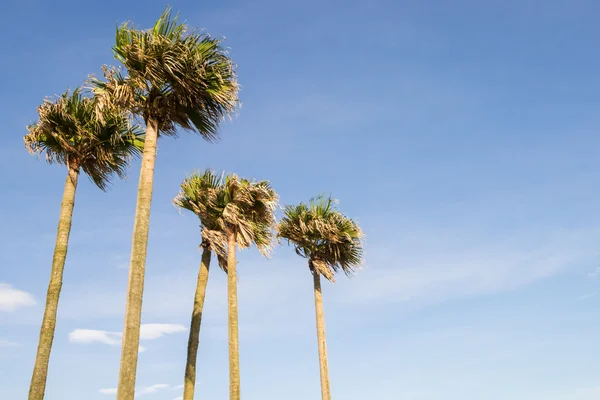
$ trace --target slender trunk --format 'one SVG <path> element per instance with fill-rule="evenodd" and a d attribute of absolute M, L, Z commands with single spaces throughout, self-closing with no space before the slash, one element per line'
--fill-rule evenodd
<path fill-rule="evenodd" d="M 322 400 L 331 400 L 330 386 L 329 379 L 327 357 L 325 327 L 322 296 L 320 280 L 320 275 L 317 271 L 313 271 L 316 320 L 319 357 L 320 375 L 322 398 Z"/>
<path fill-rule="evenodd" d="M 204 247 L 203 250 L 200 268 L 198 276 L 189 336 L 187 354 L 187 359 L 184 385 L 183 400 L 193 400 L 196 380 L 196 363 L 203 309 L 209 272 L 211 256 L 211 251 L 209 247 Z"/>
<path fill-rule="evenodd" d="M 230 400 L 240 400 L 240 378 L 239 355 L 238 318 L 237 289 L 236 256 L 236 233 L 233 227 L 227 232 L 228 248 L 227 270 L 228 290 L 228 316 L 229 356 L 230 388 Z"/>
<path fill-rule="evenodd" d="M 28 400 L 40 400 L 44 398 L 50 355 L 55 331 L 57 310 L 62 284 L 64 267 L 66 258 L 72 220 L 72 215 L 79 172 L 79 168 L 69 168 L 69 170 L 64 189 L 53 259 L 50 279 L 47 292 L 46 304 L 41 327 L 37 352 L 29 393 Z"/>
<path fill-rule="evenodd" d="M 145 268 L 150 219 L 150 213 L 152 196 L 158 129 L 156 122 L 148 119 L 139 182 L 133 234 L 132 247 L 128 283 L 127 295 L 120 367 L 118 383 L 117 400 L 134 400 L 137 363 L 138 355 Z"/>

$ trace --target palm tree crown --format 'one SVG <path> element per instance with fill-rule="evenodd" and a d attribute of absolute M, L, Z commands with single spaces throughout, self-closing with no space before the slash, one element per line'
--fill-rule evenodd
<path fill-rule="evenodd" d="M 124 75 L 116 68 L 104 67 L 106 82 L 91 78 L 95 92 L 103 97 L 105 104 L 115 103 L 126 106 L 133 114 L 141 116 L 147 122 L 152 121 L 157 124 L 159 134 L 175 136 L 177 124 L 187 130 L 196 131 L 209 141 L 218 137 L 218 125 L 221 120 L 235 110 L 238 104 L 238 87 L 232 62 L 218 40 L 198 31 L 188 31 L 187 25 L 178 23 L 178 15 L 172 16 L 168 7 L 150 30 L 138 30 L 129 23 L 125 23 L 117 28 L 115 45 L 113 51 L 115 58 L 119 60 L 128 71 L 128 75 Z"/>
<path fill-rule="evenodd" d="M 356 222 L 340 213 L 334 206 L 335 200 L 321 196 L 310 200 L 309 204 L 301 203 L 296 206 L 287 206 L 284 210 L 284 216 L 278 225 L 278 236 L 293 244 L 297 254 L 309 260 L 309 266 L 312 272 L 320 274 L 330 281 L 334 281 L 334 274 L 340 270 L 350 276 L 362 261 L 363 248 L 362 243 L 363 233 Z"/>
<path fill-rule="evenodd" d="M 96 98 L 83 96 L 78 88 L 71 93 L 67 91 L 55 100 L 46 99 L 38 108 L 39 120 L 27 128 L 29 132 L 24 138 L 26 147 L 31 154 L 45 153 L 46 159 L 50 164 L 56 162 L 76 170 L 82 169 L 100 189 L 106 190 L 113 172 L 122 178 L 125 174 L 129 159 L 134 156 L 138 156 L 143 148 L 144 136 L 135 125 L 131 125 L 126 117 L 117 109 L 105 110 L 102 114 L 102 118 L 98 118 Z"/>
<path fill-rule="evenodd" d="M 222 233 L 218 231 L 218 227 L 216 221 L 220 216 L 217 210 L 212 208 L 212 203 L 210 199 L 214 196 L 214 192 L 220 189 L 220 180 L 218 176 L 208 169 L 202 173 L 195 174 L 186 179 L 182 182 L 180 191 L 173 201 L 174 204 L 181 209 L 185 209 L 195 214 L 200 220 L 202 232 L 202 247 L 212 249 L 217 255 L 220 267 L 226 270 L 226 255 L 227 251 L 226 244 L 223 239 Z"/>
<path fill-rule="evenodd" d="M 199 217 L 203 228 L 202 237 L 211 247 L 219 257 L 219 264 L 226 269 L 227 243 L 226 232 L 230 229 L 235 229 L 237 245 L 241 248 L 247 248 L 254 243 L 263 255 L 268 255 L 272 247 L 273 239 L 273 230 L 276 222 L 274 213 L 278 200 L 278 196 L 267 181 L 252 181 L 239 177 L 235 174 L 218 176 L 210 170 L 191 175 L 182 182 L 180 192 L 174 200 L 175 205 L 193 212 Z"/>

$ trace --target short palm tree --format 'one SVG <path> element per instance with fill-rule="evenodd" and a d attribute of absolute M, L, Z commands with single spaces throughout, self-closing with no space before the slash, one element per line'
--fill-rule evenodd
<path fill-rule="evenodd" d="M 29 392 L 29 400 L 42 400 L 44 396 L 50 355 L 56 324 L 56 317 L 69 238 L 76 190 L 79 175 L 82 170 L 101 190 L 106 190 L 112 175 L 124 176 L 129 160 L 140 153 L 143 147 L 143 136 L 137 128 L 129 123 L 128 119 L 116 109 L 106 110 L 101 114 L 103 118 L 98 118 L 96 99 L 82 95 L 81 91 L 77 89 L 71 93 L 67 92 L 55 100 L 46 100 L 38 107 L 39 121 L 27 127 L 29 132 L 24 138 L 26 147 L 33 154 L 45 154 L 48 163 L 57 163 L 67 166 L 68 173 L 64 189 L 50 279 L 34 369 Z"/>
<path fill-rule="evenodd" d="M 126 23 L 117 28 L 115 45 L 112 52 L 127 70 L 127 75 L 114 68 L 104 67 L 105 81 L 92 79 L 93 91 L 104 100 L 103 105 L 108 108 L 118 105 L 128 109 L 143 120 L 146 126 L 146 143 L 142 160 L 135 217 L 120 368 L 117 400 L 133 400 L 137 365 L 144 279 L 157 142 L 159 136 L 176 136 L 178 127 L 198 133 L 208 141 L 218 138 L 218 126 L 222 120 L 236 110 L 238 103 L 238 86 L 232 62 L 218 40 L 198 31 L 188 31 L 186 25 L 179 23 L 177 16 L 172 17 L 168 7 L 150 30 L 140 30 Z"/>
<path fill-rule="evenodd" d="M 194 396 L 196 377 L 196 364 L 202 317 L 210 264 L 213 249 L 217 256 L 221 267 L 226 270 L 226 260 L 227 250 L 225 241 L 221 232 L 217 230 L 217 219 L 221 218 L 217 210 L 212 208 L 212 201 L 215 191 L 222 189 L 219 177 L 209 169 L 202 173 L 193 175 L 183 181 L 181 185 L 181 190 L 174 200 L 174 204 L 179 207 L 190 211 L 197 215 L 200 221 L 201 233 L 202 238 L 201 242 L 202 254 L 195 295 L 189 334 L 183 396 L 183 400 L 193 400 Z"/>
<path fill-rule="evenodd" d="M 284 216 L 278 226 L 278 237 L 285 239 L 294 246 L 297 254 L 307 259 L 309 269 L 313 276 L 318 344 L 322 400 L 331 400 L 327 360 L 325 329 L 320 276 L 324 277 L 328 280 L 334 282 L 334 273 L 341 271 L 351 276 L 362 261 L 362 241 L 363 233 L 356 223 L 335 209 L 333 199 L 322 197 L 310 200 L 308 205 L 304 203 L 294 206 L 287 206 L 284 210 Z"/>

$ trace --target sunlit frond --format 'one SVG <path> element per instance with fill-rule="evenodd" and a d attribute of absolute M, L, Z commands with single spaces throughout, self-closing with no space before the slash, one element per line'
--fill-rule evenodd
<path fill-rule="evenodd" d="M 197 132 L 208 140 L 218 139 L 218 124 L 237 110 L 238 102 L 238 86 L 233 64 L 219 40 L 196 30 L 189 31 L 186 25 L 179 22 L 177 14 L 173 17 L 168 7 L 150 30 L 140 30 L 128 22 L 117 27 L 114 54 L 128 72 L 125 76 L 118 68 L 104 67 L 104 81 L 94 78 L 90 80 L 96 94 L 103 99 L 104 104 L 114 103 L 128 108 L 132 113 L 141 116 L 147 123 L 150 119 L 158 124 L 160 135 L 175 135 L 177 127 Z"/>
<path fill-rule="evenodd" d="M 106 190 L 113 174 L 124 177 L 127 166 L 132 157 L 140 156 L 143 147 L 144 137 L 137 125 L 132 125 L 123 112 L 116 108 L 98 111 L 99 105 L 95 97 L 84 96 L 81 90 L 75 89 L 72 93 L 68 91 L 54 100 L 46 99 L 38 108 L 39 120 L 27 128 L 29 132 L 24 138 L 26 149 L 33 154 L 44 154 L 46 159 L 50 163 L 56 162 L 75 169 L 81 169 L 101 190 Z"/>
<path fill-rule="evenodd" d="M 336 201 L 330 197 L 321 196 L 310 200 L 309 204 L 301 203 L 295 206 L 288 206 L 284 208 L 284 216 L 278 226 L 278 237 L 285 239 L 293 245 L 297 254 L 309 260 L 309 266 L 313 273 L 319 273 L 329 280 L 334 282 L 334 274 L 340 270 L 349 276 L 353 274 L 355 270 L 362 262 L 363 247 L 362 245 L 363 233 L 359 226 L 354 221 L 340 213 L 335 207 Z"/>
<path fill-rule="evenodd" d="M 226 234 L 227 230 L 233 227 L 236 233 L 237 243 L 240 248 L 245 248 L 254 244 L 263 255 L 268 256 L 273 246 L 274 236 L 273 232 L 276 223 L 275 213 L 278 197 L 267 181 L 251 181 L 241 178 L 236 175 L 216 174 L 210 170 L 191 175 L 182 182 L 180 191 L 174 200 L 174 204 L 179 207 L 191 211 L 199 217 L 203 231 L 203 238 L 221 258 L 220 265 L 225 269 L 225 262 L 227 245 Z"/>

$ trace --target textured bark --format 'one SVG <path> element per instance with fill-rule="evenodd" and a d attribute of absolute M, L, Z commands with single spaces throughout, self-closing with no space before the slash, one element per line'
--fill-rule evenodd
<path fill-rule="evenodd" d="M 316 320 L 318 344 L 319 359 L 322 400 L 331 400 L 330 385 L 329 380 L 326 345 L 325 324 L 324 317 L 322 296 L 320 280 L 320 275 L 317 271 L 313 271 Z"/>
<path fill-rule="evenodd" d="M 188 344 L 184 386 L 183 400 L 193 400 L 196 380 L 196 363 L 203 309 L 209 273 L 209 269 L 211 258 L 211 251 L 209 247 L 204 247 L 198 276 L 189 336 Z"/>
<path fill-rule="evenodd" d="M 40 400 L 44 399 L 50 356 L 55 330 L 58 305 L 62 284 L 64 267 L 66 258 L 71 227 L 75 196 L 79 172 L 79 168 L 69 168 L 69 170 L 64 189 L 53 259 L 50 279 L 47 292 L 46 304 L 41 327 L 37 352 L 28 398 L 30 400 Z"/>
<path fill-rule="evenodd" d="M 238 318 L 237 289 L 236 256 L 236 234 L 235 229 L 231 229 L 227 232 L 228 246 L 227 273 L 228 287 L 228 321 L 229 351 L 230 392 L 230 400 L 240 400 L 240 378 L 239 355 Z"/>
<path fill-rule="evenodd" d="M 125 316 L 117 396 L 117 400 L 134 400 L 137 364 L 138 356 L 145 268 L 150 219 L 150 214 L 158 132 L 156 123 L 148 119 L 140 174 L 132 243 Z"/>

